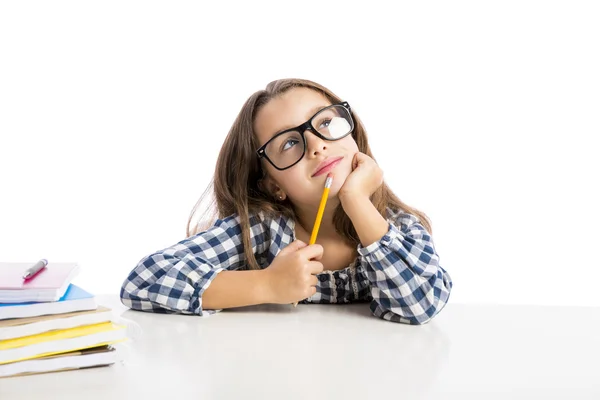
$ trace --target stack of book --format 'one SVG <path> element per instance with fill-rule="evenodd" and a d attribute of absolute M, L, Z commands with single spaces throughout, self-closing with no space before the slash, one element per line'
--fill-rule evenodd
<path fill-rule="evenodd" d="M 31 279 L 23 279 L 32 264 L 24 263 L 0 263 L 0 377 L 16 376 L 110 365 L 122 359 L 122 355 L 115 344 L 127 340 L 125 327 L 115 323 L 116 317 L 110 309 L 98 305 L 94 295 L 71 283 L 80 270 L 76 263 L 48 263 Z"/>

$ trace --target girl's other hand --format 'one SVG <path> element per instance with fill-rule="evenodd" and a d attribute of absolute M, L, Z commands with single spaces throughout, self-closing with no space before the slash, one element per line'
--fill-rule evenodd
<path fill-rule="evenodd" d="M 352 171 L 347 177 L 338 194 L 341 201 L 345 198 L 351 198 L 362 197 L 369 198 L 383 183 L 383 172 L 374 159 L 361 152 L 357 152 L 354 156 L 352 164 Z"/>
<path fill-rule="evenodd" d="M 315 275 L 323 271 L 323 266 L 320 260 L 323 254 L 323 247 L 317 244 L 309 245 L 299 240 L 296 240 L 283 249 L 275 258 L 269 267 L 263 270 L 266 278 L 266 285 L 268 293 L 269 303 L 288 304 L 303 300 L 315 294 L 318 280 Z"/>

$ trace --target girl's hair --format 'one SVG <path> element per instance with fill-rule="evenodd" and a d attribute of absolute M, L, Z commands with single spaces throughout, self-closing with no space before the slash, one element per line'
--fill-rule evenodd
<path fill-rule="evenodd" d="M 259 110 L 271 100 L 294 88 L 309 88 L 322 94 L 332 103 L 338 103 L 342 100 L 326 88 L 314 82 L 300 79 L 281 79 L 269 83 L 264 90 L 257 91 L 246 101 L 234 122 L 226 138 L 218 156 L 213 179 L 193 208 L 188 221 L 186 233 L 188 237 L 204 230 L 211 226 L 217 220 L 237 213 L 240 219 L 243 244 L 247 267 L 251 269 L 260 269 L 253 253 L 250 236 L 250 216 L 262 213 L 273 218 L 280 216 L 297 219 L 292 203 L 287 200 L 278 202 L 276 198 L 262 189 L 261 182 L 265 175 L 255 151 L 259 146 L 254 130 L 254 121 Z M 427 231 L 431 234 L 431 225 L 427 215 L 405 204 L 384 183 L 371 197 L 371 201 L 383 217 L 387 217 L 386 207 L 391 207 L 394 211 L 400 210 L 416 216 Z M 351 221 L 340 205 L 334 212 L 334 223 L 336 231 L 352 246 L 358 245 L 360 241 Z M 365 128 L 356 114 L 352 112 L 355 125 L 352 135 L 360 151 L 373 158 L 369 145 Z M 204 224 L 196 224 L 195 230 L 190 228 L 199 207 L 210 194 L 214 195 L 202 212 Z"/>

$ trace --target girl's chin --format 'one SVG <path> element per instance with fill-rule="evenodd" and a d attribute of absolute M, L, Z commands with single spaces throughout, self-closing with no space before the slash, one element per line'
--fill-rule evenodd
<path fill-rule="evenodd" d="M 332 185 L 329 190 L 328 198 L 330 198 L 337 197 L 339 193 L 341 187 L 341 183 L 340 185 L 336 185 L 334 181 L 332 184 Z"/>
<path fill-rule="evenodd" d="M 345 182 L 346 178 L 347 178 L 347 174 L 344 174 L 340 173 L 335 175 L 334 175 L 330 189 L 330 192 L 334 191 L 338 192 Z"/>

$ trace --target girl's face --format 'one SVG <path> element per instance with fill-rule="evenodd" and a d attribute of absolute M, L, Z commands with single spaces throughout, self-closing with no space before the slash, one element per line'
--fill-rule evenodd
<path fill-rule="evenodd" d="M 352 163 L 354 155 L 359 151 L 356 143 L 351 134 L 337 141 L 329 141 L 323 140 L 309 131 L 305 131 L 306 152 L 301 161 L 289 168 L 281 171 L 274 168 L 267 160 L 262 159 L 262 166 L 268 174 L 268 190 L 277 197 L 281 195 L 288 197 L 295 206 L 313 206 L 318 203 L 322 193 L 327 173 L 315 174 L 319 166 L 323 161 L 341 158 L 329 172 L 333 173 L 334 177 L 330 192 L 330 197 L 337 196 L 339 190 L 352 170 Z M 278 133 L 306 122 L 310 118 L 318 111 L 331 104 L 329 100 L 318 92 L 307 88 L 293 88 L 264 105 L 256 115 L 254 127 L 260 147 Z"/>

